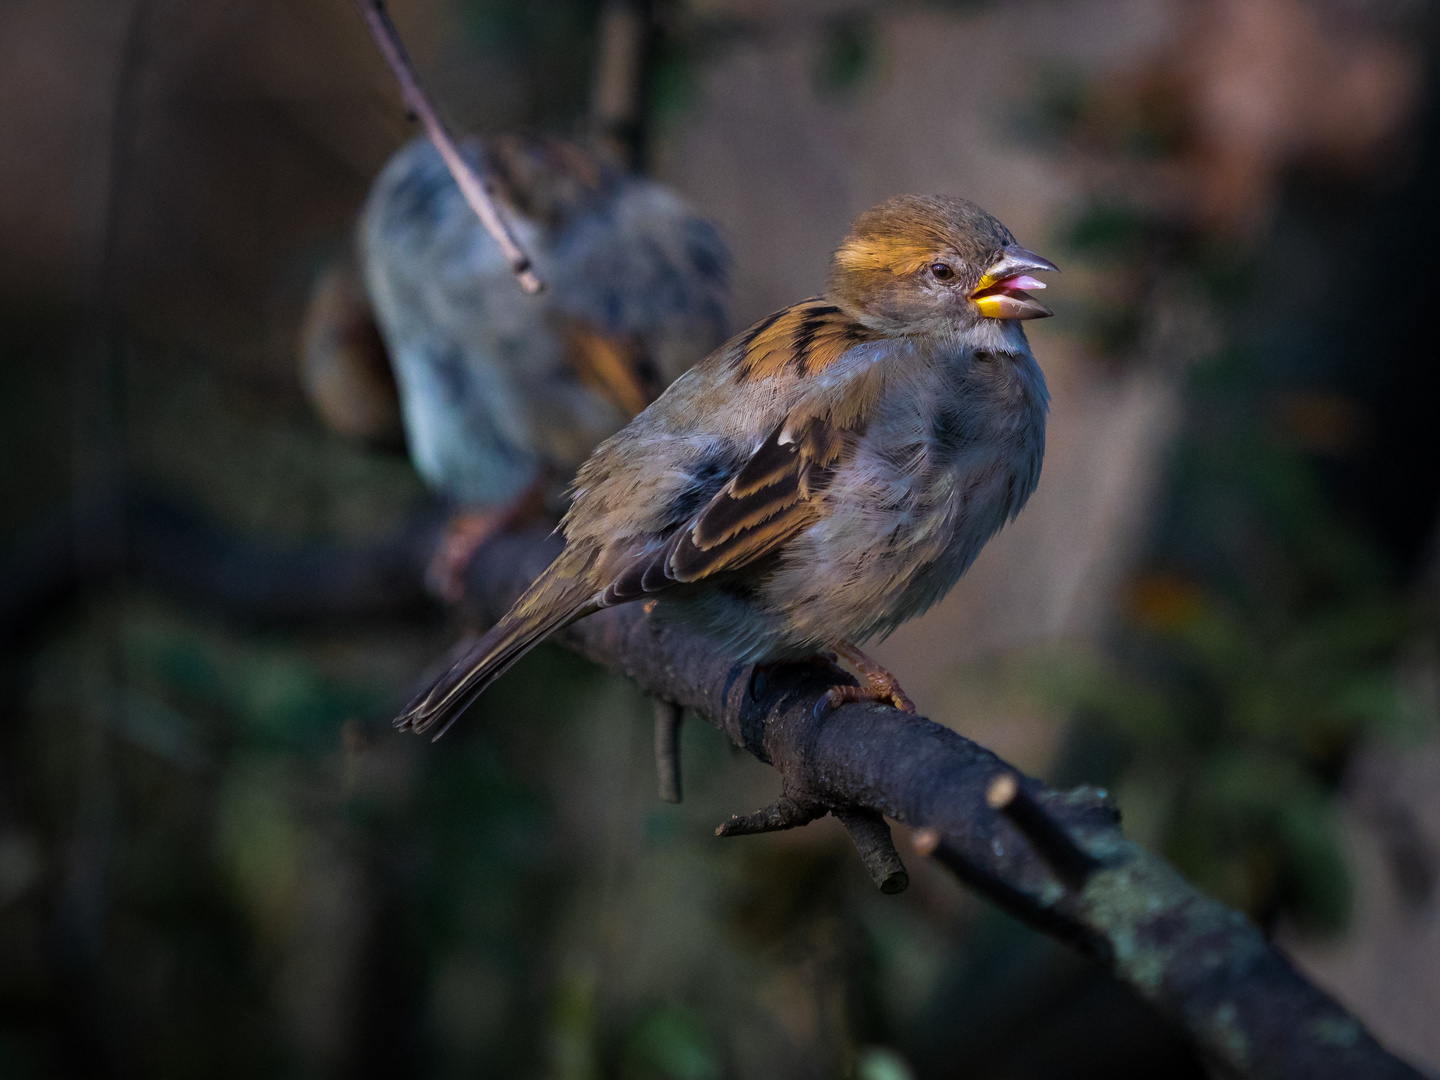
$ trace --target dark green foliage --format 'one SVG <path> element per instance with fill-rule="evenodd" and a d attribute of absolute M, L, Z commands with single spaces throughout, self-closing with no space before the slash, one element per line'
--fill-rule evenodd
<path fill-rule="evenodd" d="M 586 111 L 595 55 L 599 0 L 453 0 L 463 34 L 456 51 L 469 54 L 488 68 L 491 78 L 522 82 L 530 115 L 529 122 L 540 127 L 573 128 Z"/>
<path fill-rule="evenodd" d="M 672 1007 L 658 1007 L 642 1013 L 621 1037 L 617 1075 L 622 1080 L 718 1080 L 724 1073 L 714 1044 L 701 1019 L 688 1010 Z"/>
<path fill-rule="evenodd" d="M 1198 884 L 1265 921 L 1282 912 L 1321 928 L 1337 929 L 1347 918 L 1349 886 L 1336 828 L 1336 788 L 1348 751 L 1361 739 L 1411 735 L 1424 723 L 1422 706 L 1407 691 L 1398 664 L 1420 625 L 1377 550 L 1333 515 L 1311 468 L 1266 415 L 1251 361 L 1241 352 L 1200 367 L 1192 384 L 1191 422 L 1175 453 L 1169 508 L 1158 533 L 1155 564 L 1134 583 L 1125 625 L 1109 658 L 1070 658 L 1041 677 L 1119 750 L 1115 780 L 1130 829 L 1158 846 Z"/>
<path fill-rule="evenodd" d="M 1153 228 L 1144 214 L 1134 207 L 1113 202 L 1093 204 L 1082 212 L 1071 225 L 1063 239 L 1068 247 L 1081 255 L 1111 261 L 1120 261 L 1139 258 L 1145 253 Z"/>
<path fill-rule="evenodd" d="M 816 63 L 814 79 L 817 90 L 830 95 L 848 95 L 860 88 L 878 69 L 881 57 L 880 28 L 869 14 L 851 14 L 827 21 L 822 30 L 820 52 Z"/>
<path fill-rule="evenodd" d="M 681 39 L 665 36 L 657 44 L 653 53 L 647 80 L 647 117 L 661 132 L 670 128 L 695 106 L 699 96 L 699 57 L 694 46 Z"/>
<path fill-rule="evenodd" d="M 1176 313 L 1216 341 L 1185 373 L 1183 426 L 1168 466 L 1165 502 L 1151 533 L 1149 560 L 1133 581 L 1120 628 L 1103 654 L 1050 659 L 1037 677 L 1079 717 L 1062 770 L 1066 780 L 1098 780 L 1116 785 L 1131 833 L 1159 848 L 1201 886 L 1267 922 L 1282 914 L 1319 928 L 1337 930 L 1347 919 L 1349 884 L 1337 828 L 1337 789 L 1352 749 L 1367 740 L 1404 737 L 1421 727 L 1425 713 L 1403 681 L 1403 660 L 1422 635 L 1421 619 L 1384 549 L 1338 511 L 1317 464 L 1318 442 L 1291 422 L 1286 403 L 1312 390 L 1313 372 L 1256 348 L 1254 328 L 1307 329 L 1316 312 L 1283 309 L 1261 283 L 1290 273 L 1256 237 L 1210 233 L 1115 179 L 1097 185 L 1087 202 L 1060 230 L 1063 243 L 1098 282 L 1079 312 L 1093 353 L 1111 362 L 1175 365 L 1196 346 L 1178 336 L 1155 341 L 1156 312 Z M 1104 91 L 1073 71 L 1053 70 L 1042 79 L 1024 129 L 1062 151 L 1101 156 L 1117 167 L 1143 169 L 1153 156 L 1183 154 L 1183 109 L 1163 76 L 1142 80 L 1142 92 Z M 1335 446 L 1344 441 L 1332 411 L 1310 424 Z"/>

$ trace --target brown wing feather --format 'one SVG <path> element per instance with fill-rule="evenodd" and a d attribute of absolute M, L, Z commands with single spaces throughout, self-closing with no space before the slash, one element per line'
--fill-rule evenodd
<path fill-rule="evenodd" d="M 735 363 L 738 377 L 742 379 L 773 377 L 789 371 L 797 375 L 814 375 L 831 365 L 847 350 L 857 344 L 874 339 L 877 335 L 823 298 L 813 298 L 772 314 L 753 326 L 741 340 Z"/>
<path fill-rule="evenodd" d="M 600 602 L 605 606 L 626 602 L 680 583 L 693 582 L 723 571 L 738 569 L 769 554 L 819 519 L 825 510 L 820 498 L 845 447 L 847 433 L 859 431 L 875 391 L 871 379 L 861 377 L 843 407 L 822 414 L 794 413 L 777 427 L 741 468 L 695 517 L 672 532 L 662 546 L 628 560 L 604 591 Z M 762 379 L 781 375 L 810 376 L 823 370 L 856 345 L 878 336 L 823 298 L 813 298 L 762 319 L 740 337 L 731 362 L 738 379 Z"/>
<path fill-rule="evenodd" d="M 606 589 L 600 602 L 607 606 L 632 600 L 679 583 L 693 582 L 723 571 L 739 569 L 779 549 L 784 543 L 819 519 L 825 511 L 820 495 L 824 492 L 844 451 L 847 433 L 824 416 L 812 416 L 791 426 L 792 420 L 778 426 L 745 464 L 691 521 L 675 530 L 660 549 L 635 558 L 625 566 Z"/>
<path fill-rule="evenodd" d="M 621 336 L 600 331 L 579 319 L 567 321 L 563 327 L 566 360 L 585 384 L 608 400 L 630 418 L 647 408 L 661 389 L 649 373 L 652 369 L 639 342 L 631 335 Z"/>

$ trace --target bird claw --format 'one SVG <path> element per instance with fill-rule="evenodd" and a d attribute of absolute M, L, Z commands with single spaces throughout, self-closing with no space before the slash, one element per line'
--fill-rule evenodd
<path fill-rule="evenodd" d="M 486 511 L 471 510 L 455 514 L 447 522 L 426 571 L 425 582 L 431 593 L 446 604 L 455 605 L 463 599 L 469 566 L 480 549 L 492 539 L 544 514 L 544 501 L 550 478 L 548 470 L 541 472 L 513 502 L 506 506 Z"/>
<path fill-rule="evenodd" d="M 913 702 L 903 690 L 894 675 L 860 650 L 844 641 L 836 646 L 836 653 L 852 664 L 862 675 L 865 684 L 859 686 L 845 685 L 833 686 L 816 705 L 816 718 L 822 717 L 827 712 L 844 704 L 862 701 L 888 702 L 901 711 L 913 714 L 917 711 Z"/>
<path fill-rule="evenodd" d="M 856 686 L 846 685 L 832 686 L 817 702 L 813 713 L 818 720 L 832 710 L 850 703 L 865 701 L 873 701 L 890 704 L 898 710 L 912 714 L 917 712 L 917 707 L 889 673 L 885 671 L 883 679 L 878 679 L 867 673 L 868 685 Z"/>
<path fill-rule="evenodd" d="M 447 522 L 425 573 L 426 585 L 432 594 L 447 604 L 454 605 L 463 599 L 466 575 L 470 564 L 478 551 L 486 542 L 505 528 L 508 523 L 505 514 L 468 512 L 454 515 Z"/>

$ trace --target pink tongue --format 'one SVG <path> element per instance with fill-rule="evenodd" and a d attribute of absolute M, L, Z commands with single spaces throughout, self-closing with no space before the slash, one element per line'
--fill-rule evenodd
<path fill-rule="evenodd" d="M 1045 283 L 1029 275 L 1019 274 L 1004 279 L 997 284 L 999 288 L 1007 291 L 1018 290 L 1033 290 L 1046 288 Z"/>

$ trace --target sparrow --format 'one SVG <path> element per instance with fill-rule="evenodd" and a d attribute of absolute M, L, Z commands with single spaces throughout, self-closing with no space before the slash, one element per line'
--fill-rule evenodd
<path fill-rule="evenodd" d="M 377 177 L 360 217 L 356 247 L 368 308 L 393 370 L 409 455 L 425 483 L 462 509 L 448 527 L 427 578 L 443 599 L 459 599 L 465 566 L 484 539 L 541 505 L 554 477 L 569 477 L 595 447 L 648 405 L 667 385 L 726 338 L 728 251 L 715 229 L 664 185 L 627 174 L 605 157 L 555 137 L 502 135 L 463 144 L 548 289 L 535 296 L 522 291 L 492 237 L 483 229 L 432 143 L 420 137 L 398 151 Z M 370 340 L 362 327 L 340 334 L 349 367 L 366 368 L 363 346 Z M 306 370 L 331 371 L 339 365 L 326 353 L 326 365 L 311 363 Z M 308 340 L 332 344 L 336 338 L 310 330 Z"/>
<path fill-rule="evenodd" d="M 825 294 L 774 313 L 735 337 L 685 374 L 622 430 L 602 443 L 579 469 L 562 523 L 564 549 L 501 620 L 396 719 L 402 730 L 444 729 L 492 682 L 549 633 L 598 610 L 638 600 L 654 601 L 653 615 L 695 625 L 743 663 L 776 662 L 833 654 L 851 661 L 865 682 L 831 688 L 821 705 L 873 699 L 915 708 L 893 677 L 858 649 L 945 597 L 993 534 L 1020 512 L 1039 481 L 1049 394 L 1021 323 L 1053 314 L 1026 292 L 1045 286 L 1030 274 L 1058 267 L 1020 246 L 1001 223 L 968 200 L 905 195 L 861 214 L 833 257 Z"/>

